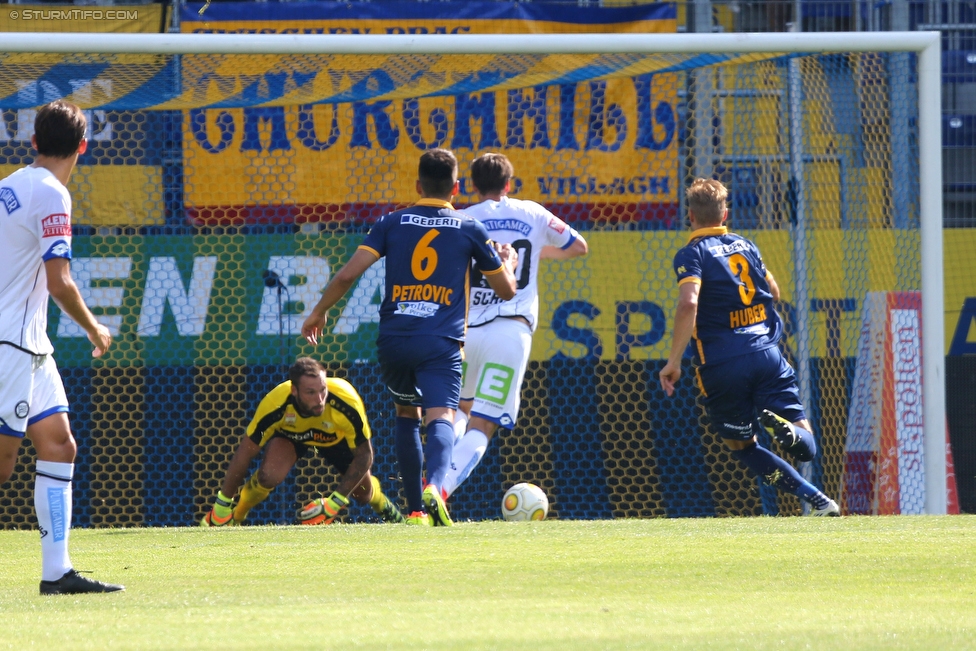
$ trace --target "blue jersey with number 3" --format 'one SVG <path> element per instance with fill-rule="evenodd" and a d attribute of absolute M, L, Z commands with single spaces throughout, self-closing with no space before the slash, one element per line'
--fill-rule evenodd
<path fill-rule="evenodd" d="M 464 341 L 471 258 L 482 273 L 488 275 L 503 272 L 502 263 L 483 225 L 476 220 L 453 209 L 450 203 L 438 200 L 423 199 L 417 205 L 385 215 L 373 227 L 360 247 L 386 259 L 385 296 L 380 308 L 380 333 L 394 335 L 438 335 Z"/>
<path fill-rule="evenodd" d="M 699 364 L 715 363 L 777 345 L 782 333 L 782 322 L 775 310 L 765 267 L 758 249 L 753 242 L 736 234 L 728 232 L 725 226 L 699 229 L 692 232 L 688 244 L 674 256 L 674 268 L 679 285 L 689 282 L 700 283 L 700 289 L 694 335 L 695 343 L 695 354 Z"/>

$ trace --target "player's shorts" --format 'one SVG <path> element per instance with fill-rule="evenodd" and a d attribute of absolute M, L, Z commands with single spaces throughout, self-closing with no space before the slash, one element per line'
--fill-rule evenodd
<path fill-rule="evenodd" d="M 446 337 L 430 335 L 380 335 L 377 340 L 377 353 L 384 381 L 396 404 L 404 406 L 420 406 L 425 409 L 436 408 L 457 409 L 461 382 L 462 355 L 460 342 Z"/>
<path fill-rule="evenodd" d="M 754 435 L 759 410 L 768 409 L 792 422 L 796 422 L 806 418 L 799 394 L 795 372 L 775 346 L 761 351 L 735 357 L 714 365 L 708 364 L 698 368 L 698 379 L 704 394 L 703 402 L 714 429 L 720 438 L 747 441 Z"/>
<path fill-rule="evenodd" d="M 56 413 L 69 411 L 67 399 L 62 380 L 53 357 L 49 355 L 36 356 L 9 345 L 0 344 L 0 434 L 19 438 L 24 437 L 28 426 Z"/>
<path fill-rule="evenodd" d="M 319 446 L 293 441 L 286 436 L 281 434 L 276 434 L 270 438 L 284 438 L 292 443 L 296 451 L 297 459 L 316 454 L 327 461 L 340 475 L 345 473 L 352 461 L 354 456 L 354 452 L 346 443 L 342 442 L 329 446 Z"/>
<path fill-rule="evenodd" d="M 466 340 L 461 396 L 462 400 L 473 400 L 471 414 L 495 423 L 503 428 L 512 429 L 517 421 L 520 403 L 521 387 L 531 350 L 532 334 L 530 327 L 518 319 L 498 318 L 482 326 L 469 327 Z"/>

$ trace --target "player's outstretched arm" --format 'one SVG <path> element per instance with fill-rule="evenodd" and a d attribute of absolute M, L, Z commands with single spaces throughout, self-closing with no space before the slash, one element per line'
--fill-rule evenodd
<path fill-rule="evenodd" d="M 222 492 L 228 497 L 233 498 L 243 484 L 248 469 L 252 461 L 261 451 L 260 446 L 245 435 L 228 465 L 221 488 Z"/>
<path fill-rule="evenodd" d="M 47 289 L 55 303 L 66 313 L 86 332 L 89 339 L 94 346 L 93 357 L 98 357 L 105 353 L 112 343 L 112 336 L 107 327 L 97 322 L 94 316 L 88 308 L 70 274 L 70 261 L 65 258 L 53 258 L 45 262 L 45 269 L 47 280 Z"/>
<path fill-rule="evenodd" d="M 300 523 L 310 525 L 330 525 L 350 503 L 351 498 L 362 504 L 369 504 L 371 481 L 367 476 L 373 460 L 371 443 L 367 439 L 357 445 L 353 453 L 353 458 L 335 490 L 329 497 L 314 500 L 299 511 L 297 516 Z"/>
<path fill-rule="evenodd" d="M 676 383 L 681 375 L 681 360 L 694 332 L 700 286 L 694 282 L 688 282 L 681 285 L 678 303 L 676 308 L 671 349 L 667 363 L 659 374 L 660 384 L 669 397 L 674 393 Z"/>
<path fill-rule="evenodd" d="M 360 247 L 350 259 L 332 278 L 326 287 L 320 299 L 304 322 L 302 328 L 302 336 L 310 343 L 314 345 L 318 344 L 318 337 L 324 330 L 327 312 L 338 302 L 366 270 L 379 259 L 374 253 Z"/>
<path fill-rule="evenodd" d="M 355 449 L 353 454 L 353 458 L 346 471 L 342 476 L 336 490 L 344 496 L 353 496 L 355 491 L 363 482 L 372 465 L 374 457 L 372 446 L 368 439 L 363 442 L 358 444 Z"/>

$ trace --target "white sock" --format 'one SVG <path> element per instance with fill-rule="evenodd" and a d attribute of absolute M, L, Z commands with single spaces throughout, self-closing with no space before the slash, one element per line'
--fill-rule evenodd
<path fill-rule="evenodd" d="M 72 568 L 68 550 L 68 543 L 71 521 L 73 464 L 37 460 L 34 491 L 34 504 L 41 536 L 42 566 L 42 579 L 46 581 L 56 581 Z"/>
<path fill-rule="evenodd" d="M 469 477 L 484 455 L 488 444 L 488 438 L 482 431 L 475 429 L 470 429 L 454 446 L 452 454 L 452 461 L 442 488 L 449 496 L 455 491 L 457 487 Z"/>
<path fill-rule="evenodd" d="M 458 409 L 455 413 L 454 425 L 455 441 L 455 445 L 460 441 L 465 434 L 469 417 L 462 410 Z"/>

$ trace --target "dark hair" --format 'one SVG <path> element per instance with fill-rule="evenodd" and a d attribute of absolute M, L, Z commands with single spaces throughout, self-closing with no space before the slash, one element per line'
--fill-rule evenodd
<path fill-rule="evenodd" d="M 499 193 L 503 191 L 506 185 L 514 175 L 514 169 L 510 161 L 505 155 L 498 153 L 485 153 L 474 160 L 471 167 L 471 176 L 473 184 L 480 194 L 485 195 Z"/>
<path fill-rule="evenodd" d="M 450 198 L 454 186 L 457 181 L 458 164 L 454 155 L 451 151 L 444 149 L 431 149 L 420 157 L 418 174 L 421 187 L 425 196 L 440 198 Z"/>
<path fill-rule="evenodd" d="M 79 107 L 59 99 L 40 108 L 37 112 L 34 124 L 34 130 L 36 138 L 36 147 L 39 154 L 56 158 L 68 158 L 77 153 L 79 147 L 85 136 L 87 124 L 87 120 Z"/>
<path fill-rule="evenodd" d="M 321 374 L 326 374 L 326 368 L 318 361 L 308 357 L 302 357 L 297 359 L 289 369 L 288 373 L 288 377 L 294 387 L 298 386 L 299 382 L 302 377 L 317 377 Z"/>

